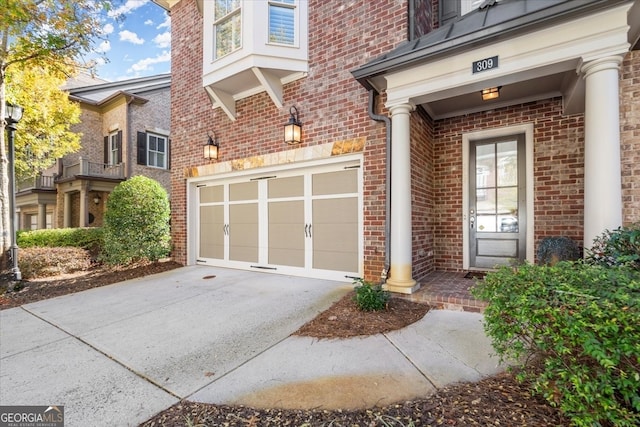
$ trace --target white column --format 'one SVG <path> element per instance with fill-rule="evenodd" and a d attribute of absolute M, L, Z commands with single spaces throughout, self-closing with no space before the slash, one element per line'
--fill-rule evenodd
<path fill-rule="evenodd" d="M 391 148 L 391 204 L 390 275 L 386 282 L 386 287 L 389 291 L 407 294 L 412 293 L 420 287 L 412 277 L 412 218 L 411 195 L 411 167 L 410 144 L 410 114 L 414 107 L 408 103 L 390 107 L 392 125 Z"/>
<path fill-rule="evenodd" d="M 39 229 L 46 229 L 46 204 L 40 203 L 38 206 L 37 227 Z"/>
<path fill-rule="evenodd" d="M 581 68 L 585 79 L 585 153 L 584 176 L 584 248 L 590 248 L 594 239 L 606 229 L 614 229 L 622 224 L 622 201 L 621 178 L 619 103 L 619 70 L 623 56 L 610 56 L 585 63 Z"/>

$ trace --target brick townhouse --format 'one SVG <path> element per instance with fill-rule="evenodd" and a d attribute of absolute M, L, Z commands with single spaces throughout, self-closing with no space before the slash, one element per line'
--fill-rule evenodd
<path fill-rule="evenodd" d="M 427 272 L 486 269 L 515 260 L 535 261 L 536 244 L 546 236 L 567 236 L 587 247 L 600 232 L 640 219 L 640 108 L 639 1 L 623 0 L 484 0 L 382 0 L 378 1 L 264 0 L 153 0 L 172 14 L 172 224 L 175 259 L 183 264 L 202 264 L 348 281 L 357 276 L 376 281 L 383 276 L 390 291 L 413 293 Z M 285 123 L 301 124 L 300 138 L 285 137 Z M 204 157 L 204 151 L 217 147 L 217 156 Z"/>
<path fill-rule="evenodd" d="M 73 131 L 81 134 L 81 149 L 58 160 L 56 166 L 33 179 L 20 183 L 17 190 L 16 204 L 19 209 L 20 229 L 33 229 L 75 227 L 94 227 L 102 225 L 108 195 L 119 183 L 135 175 L 143 175 L 155 179 L 170 193 L 170 159 L 169 155 L 171 74 L 163 74 L 147 77 L 109 82 L 82 75 L 70 80 L 63 89 L 68 90 L 70 100 L 78 102 L 81 109 L 80 123 L 73 126 Z"/>

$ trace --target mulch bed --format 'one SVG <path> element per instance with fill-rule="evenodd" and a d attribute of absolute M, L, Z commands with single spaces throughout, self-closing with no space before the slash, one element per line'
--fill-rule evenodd
<path fill-rule="evenodd" d="M 332 306 L 330 310 L 325 311 L 296 331 L 294 335 L 307 336 L 318 338 L 344 338 L 382 333 L 400 329 L 421 319 L 430 309 L 429 305 L 413 302 L 399 298 L 390 298 L 385 310 L 368 312 L 360 311 L 353 300 L 355 293 L 353 290 Z"/>
<path fill-rule="evenodd" d="M 24 280 L 20 282 L 18 288 L 14 291 L 7 292 L 6 287 L 11 276 L 5 273 L 0 289 L 0 310 L 19 306 L 25 304 L 107 285 L 136 278 L 171 270 L 182 266 L 172 261 L 151 263 L 146 262 L 120 267 L 97 266 L 91 270 L 74 275 L 33 280 Z"/>

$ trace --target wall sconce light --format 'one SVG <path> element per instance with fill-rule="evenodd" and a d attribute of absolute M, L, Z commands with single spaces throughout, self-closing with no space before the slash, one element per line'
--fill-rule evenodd
<path fill-rule="evenodd" d="M 284 126 L 284 142 L 291 145 L 300 144 L 301 142 L 301 131 L 302 125 L 299 120 L 298 113 L 298 109 L 293 105 L 290 109 L 290 117 L 288 122 Z"/>
<path fill-rule="evenodd" d="M 204 158 L 210 160 L 217 160 L 218 158 L 219 144 L 216 137 L 215 139 L 215 132 L 213 138 L 208 133 L 208 138 L 207 143 L 203 146 L 203 150 Z"/>
<path fill-rule="evenodd" d="M 501 86 L 497 87 L 495 87 L 484 89 L 481 92 L 483 101 L 491 100 L 492 99 L 496 99 L 499 97 L 500 93 Z"/>
<path fill-rule="evenodd" d="M 93 201 L 95 205 L 99 205 L 99 204 L 101 200 L 101 196 L 100 198 L 99 194 L 96 194 L 93 199 Z"/>

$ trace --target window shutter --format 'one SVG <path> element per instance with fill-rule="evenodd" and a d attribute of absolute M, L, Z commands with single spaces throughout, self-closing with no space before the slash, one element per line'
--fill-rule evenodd
<path fill-rule="evenodd" d="M 118 131 L 117 136 L 116 145 L 117 143 L 117 163 L 120 164 L 122 163 L 122 131 Z"/>
<path fill-rule="evenodd" d="M 171 139 L 168 138 L 167 140 L 166 153 L 166 164 L 167 169 L 170 169 L 171 167 Z"/>
<path fill-rule="evenodd" d="M 146 165 L 147 163 L 146 155 L 147 151 L 147 134 L 144 132 L 137 132 L 137 164 L 142 165 Z"/>
<path fill-rule="evenodd" d="M 105 136 L 104 138 L 104 142 L 103 146 L 104 150 L 103 162 L 106 166 L 109 162 L 109 136 Z"/>

